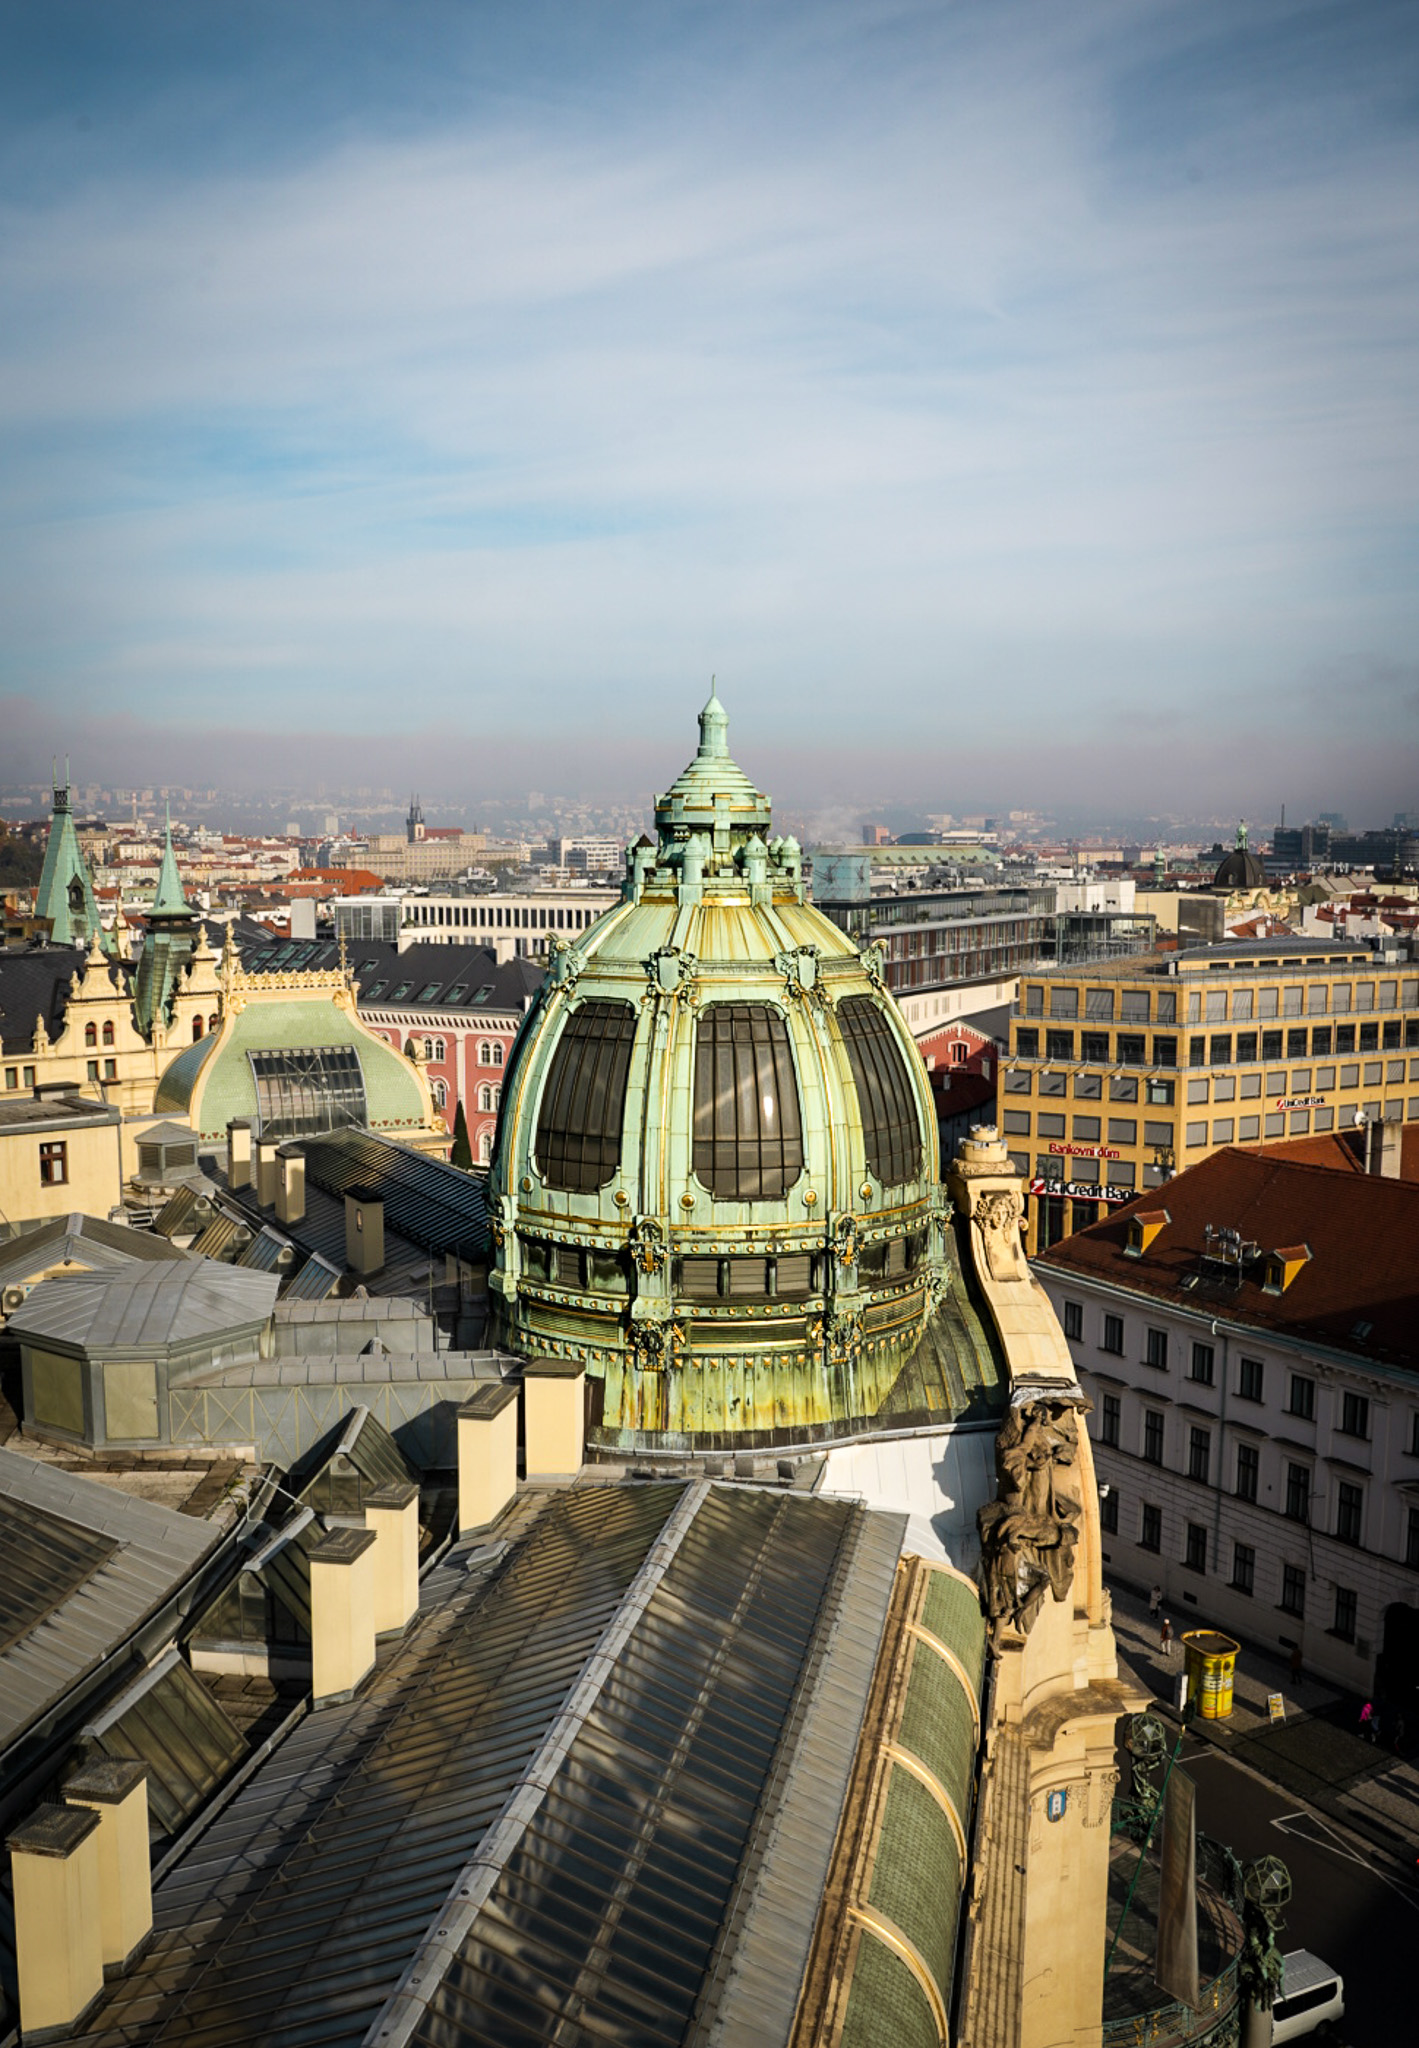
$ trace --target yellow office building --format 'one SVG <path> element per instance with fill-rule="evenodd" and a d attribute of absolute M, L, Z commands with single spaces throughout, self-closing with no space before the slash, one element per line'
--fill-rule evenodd
<path fill-rule="evenodd" d="M 1017 1169 L 1027 1178 L 1029 1249 L 1033 1253 L 1095 1221 L 1106 1210 L 1229 1144 L 1253 1144 L 1369 1123 L 1419 1118 L 1419 962 L 1381 957 L 1366 946 L 1288 939 L 1177 952 L 1022 976 L 1001 1083 L 1001 1127 Z"/>

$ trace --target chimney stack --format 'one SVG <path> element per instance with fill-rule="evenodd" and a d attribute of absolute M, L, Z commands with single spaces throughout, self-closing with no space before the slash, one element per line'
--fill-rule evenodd
<path fill-rule="evenodd" d="M 571 1361 L 541 1359 L 527 1363 L 523 1373 L 525 1474 L 528 1480 L 570 1477 L 580 1470 L 584 1457 L 584 1368 Z"/>
<path fill-rule="evenodd" d="M 102 1958 L 105 1977 L 121 1975 L 146 1947 L 153 1927 L 146 1762 L 103 1757 L 77 1770 L 61 1787 L 66 1806 L 98 1813 L 98 1845 Z"/>
<path fill-rule="evenodd" d="M 255 1155 L 255 1176 L 257 1200 L 262 1207 L 274 1207 L 277 1189 L 277 1156 L 279 1147 L 277 1139 L 261 1136 L 256 1140 Z"/>
<path fill-rule="evenodd" d="M 483 1384 L 457 1412 L 458 1480 L 458 1534 L 490 1525 L 515 1496 L 517 1481 L 517 1382 L 500 1381 Z"/>
<path fill-rule="evenodd" d="M 42 1806 L 7 1838 L 11 1856 L 21 2033 L 25 2042 L 64 2040 L 101 1995 L 104 1980 L 101 1926 L 100 1815 L 70 1806 Z"/>
<path fill-rule="evenodd" d="M 365 1527 L 375 1533 L 373 1622 L 376 1638 L 402 1633 L 417 1612 L 419 1599 L 418 1555 L 419 1551 L 418 1486 L 398 1481 L 385 1484 L 364 1497 Z"/>
<path fill-rule="evenodd" d="M 305 1179 L 306 1163 L 302 1152 L 283 1146 L 278 1153 L 276 1163 L 275 1209 L 278 1221 L 295 1225 L 303 1220 L 305 1212 Z"/>
<path fill-rule="evenodd" d="M 332 1532 L 310 1553 L 312 1660 L 312 1705 L 317 1707 L 350 1699 L 375 1663 L 375 1530 L 343 1527 Z"/>
<path fill-rule="evenodd" d="M 1368 1124 L 1366 1131 L 1367 1171 L 1380 1177 L 1398 1179 L 1401 1173 L 1402 1127 L 1398 1122 L 1378 1121 Z"/>
<path fill-rule="evenodd" d="M 347 1191 L 345 1197 L 346 1263 L 356 1274 L 367 1275 L 377 1272 L 385 1263 L 384 1236 L 384 1210 L 382 1200 L 360 1191 Z"/>
<path fill-rule="evenodd" d="M 228 1184 L 234 1190 L 250 1186 L 253 1180 L 252 1161 L 252 1119 L 237 1119 L 229 1122 L 227 1129 L 228 1151 Z"/>

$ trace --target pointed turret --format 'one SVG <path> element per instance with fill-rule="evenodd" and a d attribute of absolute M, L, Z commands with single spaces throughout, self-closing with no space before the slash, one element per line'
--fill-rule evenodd
<path fill-rule="evenodd" d="M 146 915 L 146 932 L 134 982 L 134 1005 L 138 1026 L 145 1036 L 153 1036 L 154 1026 L 160 1019 L 164 1026 L 171 1022 L 173 1003 L 183 970 L 203 934 L 198 914 L 185 897 L 173 847 L 170 815 L 166 823 L 165 844 L 154 900 Z"/>
<path fill-rule="evenodd" d="M 93 933 L 101 930 L 101 919 L 90 875 L 80 847 L 72 815 L 67 771 L 62 783 L 55 770 L 53 782 L 53 816 L 37 897 L 36 916 L 49 921 L 52 944 L 86 948 Z"/>

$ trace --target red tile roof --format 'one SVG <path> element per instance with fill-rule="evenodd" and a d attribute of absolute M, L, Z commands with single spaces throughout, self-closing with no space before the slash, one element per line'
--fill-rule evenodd
<path fill-rule="evenodd" d="M 1376 1360 L 1419 1368 L 1419 1182 L 1363 1173 L 1336 1158 L 1324 1163 L 1297 1155 L 1302 1145 L 1318 1147 L 1321 1139 L 1257 1151 L 1226 1147 L 1165 1184 L 1169 1221 L 1140 1256 L 1129 1252 L 1129 1218 L 1159 1200 L 1157 1189 L 1042 1254 L 1036 1264 L 1062 1277 L 1073 1273 L 1191 1308 Z M 1235 1231 L 1258 1248 L 1237 1282 L 1203 1259 L 1207 1225 Z M 1304 1244 L 1312 1254 L 1284 1292 L 1268 1292 L 1266 1255 Z"/>

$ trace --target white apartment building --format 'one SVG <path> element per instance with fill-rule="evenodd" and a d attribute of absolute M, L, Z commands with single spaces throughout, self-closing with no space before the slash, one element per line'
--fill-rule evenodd
<path fill-rule="evenodd" d="M 514 958 L 535 958 L 545 951 L 549 933 L 572 940 L 621 899 L 618 889 L 572 885 L 519 891 L 494 891 L 486 893 L 410 891 L 394 896 L 368 896 L 336 899 L 333 907 L 337 934 L 351 944 L 363 938 L 399 944 L 400 949 L 431 943 L 488 946 L 502 963 Z"/>
<path fill-rule="evenodd" d="M 1107 1572 L 1140 1589 L 1160 1584 L 1175 1630 L 1210 1624 L 1283 1655 L 1298 1647 L 1306 1670 L 1397 1705 L 1411 1730 L 1419 1726 L 1419 1179 L 1419 1147 L 1399 1125 L 1351 1137 L 1312 1138 L 1258 1152 L 1227 1148 L 1038 1258 L 1033 1265 L 1057 1312 L 1094 1411 L 1089 1422 L 1101 1491 Z"/>

